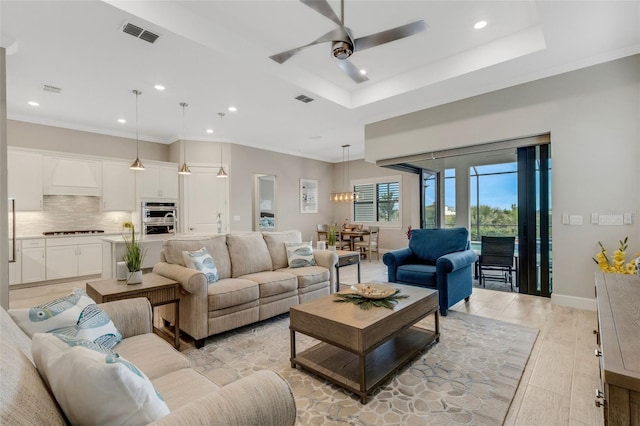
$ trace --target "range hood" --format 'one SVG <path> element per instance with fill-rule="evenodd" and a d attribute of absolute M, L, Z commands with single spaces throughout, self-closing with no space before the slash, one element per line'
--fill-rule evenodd
<path fill-rule="evenodd" d="M 93 160 L 56 157 L 44 157 L 44 170 L 43 191 L 44 195 L 75 195 L 102 196 L 101 180 L 102 176 L 102 166 L 101 162 Z"/>

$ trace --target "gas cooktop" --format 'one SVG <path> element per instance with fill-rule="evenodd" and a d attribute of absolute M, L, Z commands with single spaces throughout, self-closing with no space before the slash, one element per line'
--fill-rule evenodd
<path fill-rule="evenodd" d="M 43 235 L 47 236 L 66 235 L 88 234 L 92 234 L 103 233 L 106 231 L 102 230 L 72 230 L 70 231 L 51 231 L 43 232 Z"/>

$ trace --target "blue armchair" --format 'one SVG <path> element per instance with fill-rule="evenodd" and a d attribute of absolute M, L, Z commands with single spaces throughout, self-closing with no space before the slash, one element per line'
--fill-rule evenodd
<path fill-rule="evenodd" d="M 469 248 L 468 238 L 469 234 L 467 228 L 451 228 L 447 229 L 418 229 L 412 230 L 408 248 L 388 252 L 383 255 L 383 262 L 388 268 L 388 281 L 397 283 L 429 287 L 439 291 L 439 299 L 440 313 L 446 316 L 448 308 L 463 299 L 468 300 L 472 292 L 472 268 L 477 258 L 475 252 Z"/>

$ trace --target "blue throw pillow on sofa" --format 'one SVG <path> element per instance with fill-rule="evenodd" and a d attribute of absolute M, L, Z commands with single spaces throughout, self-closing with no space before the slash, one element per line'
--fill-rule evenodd
<path fill-rule="evenodd" d="M 454 252 L 462 251 L 466 249 L 468 244 L 468 230 L 465 228 L 438 229 L 412 229 L 409 244 L 409 248 L 422 260 L 434 262 L 443 255 Z"/>

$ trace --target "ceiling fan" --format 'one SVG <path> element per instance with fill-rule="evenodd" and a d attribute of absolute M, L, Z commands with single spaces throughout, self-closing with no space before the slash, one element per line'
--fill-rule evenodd
<path fill-rule="evenodd" d="M 270 56 L 270 59 L 282 64 L 303 49 L 310 46 L 328 42 L 332 42 L 332 56 L 337 59 L 336 63 L 356 84 L 368 81 L 367 77 L 352 63 L 348 59 L 353 53 L 413 35 L 426 30 L 426 23 L 422 20 L 417 21 L 387 30 L 362 37 L 354 38 L 349 28 L 344 25 L 344 0 L 341 0 L 341 19 L 336 15 L 327 0 L 301 0 L 299 1 L 334 22 L 339 26 L 316 39 L 305 45 Z"/>

